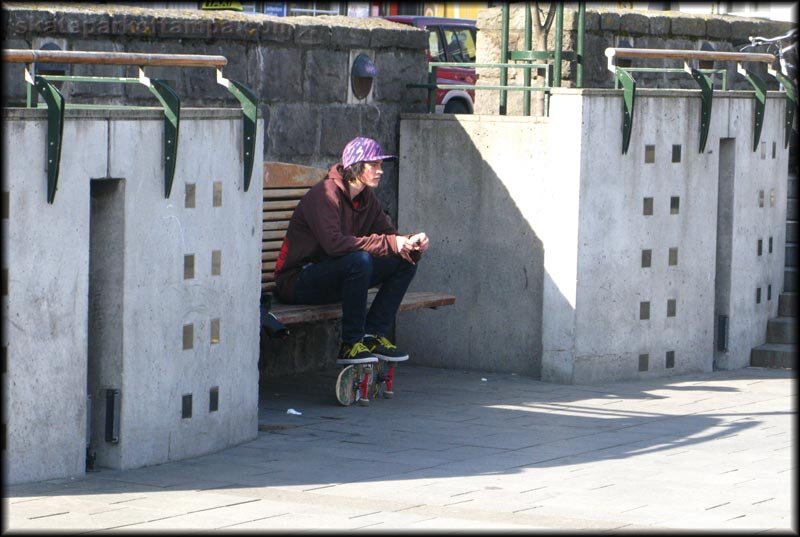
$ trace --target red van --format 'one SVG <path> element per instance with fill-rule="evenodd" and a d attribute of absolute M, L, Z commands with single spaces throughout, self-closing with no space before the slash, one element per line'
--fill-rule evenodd
<path fill-rule="evenodd" d="M 474 63 L 476 56 L 476 39 L 477 29 L 475 20 L 434 17 L 396 15 L 383 17 L 388 20 L 423 28 L 428 31 L 428 50 L 427 57 L 429 62 L 443 62 Z M 436 113 L 472 114 L 474 109 L 474 90 L 452 89 L 437 89 Z M 437 80 L 439 84 L 458 84 L 475 85 L 478 77 L 475 68 L 449 67 L 438 67 L 437 72 Z"/>

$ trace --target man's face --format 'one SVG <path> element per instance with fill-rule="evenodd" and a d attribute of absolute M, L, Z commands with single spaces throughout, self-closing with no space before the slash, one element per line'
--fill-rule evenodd
<path fill-rule="evenodd" d="M 371 188 L 375 188 L 379 185 L 381 177 L 383 173 L 382 168 L 382 161 L 366 161 L 364 171 L 360 179 L 364 185 Z"/>

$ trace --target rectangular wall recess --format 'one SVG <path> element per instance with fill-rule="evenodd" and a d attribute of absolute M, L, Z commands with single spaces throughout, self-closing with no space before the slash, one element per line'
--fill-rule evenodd
<path fill-rule="evenodd" d="M 209 396 L 209 412 L 214 412 L 218 411 L 219 407 L 219 387 L 215 386 L 210 389 Z"/>
<path fill-rule="evenodd" d="M 653 198 L 651 197 L 645 197 L 643 200 L 643 215 L 648 216 L 653 215 Z"/>
<path fill-rule="evenodd" d="M 188 324 L 183 326 L 183 350 L 188 350 L 193 348 L 193 343 L 194 335 L 193 324 Z"/>
<path fill-rule="evenodd" d="M 182 400 L 181 415 L 182 419 L 188 419 L 192 417 L 192 394 L 185 394 L 182 396 Z"/>
<path fill-rule="evenodd" d="M 681 161 L 681 145 L 679 144 L 675 144 L 677 145 L 672 145 L 672 162 L 675 163 L 680 163 Z"/>

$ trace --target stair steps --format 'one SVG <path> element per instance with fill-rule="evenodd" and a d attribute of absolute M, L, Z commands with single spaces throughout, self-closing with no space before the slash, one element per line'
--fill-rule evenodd
<path fill-rule="evenodd" d="M 784 280 L 783 292 L 779 296 L 778 317 L 769 320 L 767 324 L 767 338 L 766 343 L 751 349 L 750 365 L 756 367 L 797 369 L 798 335 L 798 271 L 798 185 L 796 175 L 788 175 L 788 188 Z"/>

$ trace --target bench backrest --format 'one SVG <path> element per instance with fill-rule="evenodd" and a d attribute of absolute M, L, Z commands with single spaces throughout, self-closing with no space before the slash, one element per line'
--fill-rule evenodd
<path fill-rule="evenodd" d="M 315 184 L 325 177 L 327 170 L 301 165 L 277 162 L 265 162 L 263 174 L 263 215 L 262 238 L 262 267 L 261 271 L 262 293 L 274 290 L 274 268 L 291 216 L 301 197 Z"/>

